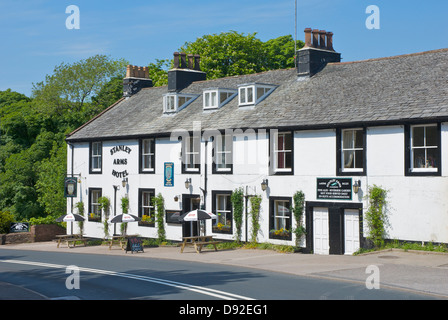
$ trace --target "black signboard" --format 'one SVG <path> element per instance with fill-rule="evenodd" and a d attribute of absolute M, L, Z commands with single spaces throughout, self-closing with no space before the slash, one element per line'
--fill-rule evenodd
<path fill-rule="evenodd" d="M 25 222 L 15 222 L 10 224 L 10 233 L 23 232 L 29 232 L 29 223 Z"/>
<path fill-rule="evenodd" d="M 352 200 L 352 178 L 317 178 L 317 199 L 345 200 Z"/>
<path fill-rule="evenodd" d="M 140 252 L 138 251 L 144 252 L 143 249 L 143 245 L 141 239 L 137 237 L 129 237 L 127 240 L 126 253 L 129 251 L 131 251 L 131 253 L 136 252 Z"/>
<path fill-rule="evenodd" d="M 67 197 L 77 197 L 77 178 L 73 177 L 66 177 L 65 180 L 64 196 Z"/>

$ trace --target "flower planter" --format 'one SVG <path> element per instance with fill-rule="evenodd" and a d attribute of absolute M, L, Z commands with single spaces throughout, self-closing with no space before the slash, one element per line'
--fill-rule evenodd
<path fill-rule="evenodd" d="M 155 222 L 139 221 L 138 222 L 138 226 L 149 227 L 155 227 Z"/>

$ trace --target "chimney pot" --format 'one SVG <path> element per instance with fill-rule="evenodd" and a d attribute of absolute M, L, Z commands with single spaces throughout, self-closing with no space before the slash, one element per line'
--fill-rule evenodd
<path fill-rule="evenodd" d="M 194 58 L 193 54 L 188 54 L 188 69 L 194 69 Z"/>
<path fill-rule="evenodd" d="M 318 41 L 319 35 L 318 36 L 319 30 L 317 29 L 313 29 L 312 32 L 313 39 L 312 43 L 312 47 L 317 48 L 319 47 L 319 45 Z"/>
<path fill-rule="evenodd" d="M 174 52 L 174 68 L 179 68 L 179 52 Z"/>
<path fill-rule="evenodd" d="M 327 32 L 326 36 L 327 38 L 327 50 L 334 51 L 333 44 L 333 33 L 331 32 Z"/>
<path fill-rule="evenodd" d="M 312 43 L 311 34 L 312 30 L 311 28 L 307 28 L 304 30 L 305 34 L 305 47 L 312 47 Z"/>
<path fill-rule="evenodd" d="M 200 64 L 200 55 L 196 54 L 195 56 L 194 54 L 195 65 L 194 70 L 201 71 Z"/>
<path fill-rule="evenodd" d="M 124 77 L 128 78 L 131 77 L 131 71 L 132 65 L 127 65 L 126 72 L 126 76 Z"/>
<path fill-rule="evenodd" d="M 319 33 L 319 48 L 324 49 L 326 49 L 327 48 L 326 43 L 326 31 L 324 30 L 320 30 Z"/>
<path fill-rule="evenodd" d="M 186 53 L 182 52 L 181 54 L 180 52 L 180 68 L 185 68 L 187 67 L 186 58 Z"/>

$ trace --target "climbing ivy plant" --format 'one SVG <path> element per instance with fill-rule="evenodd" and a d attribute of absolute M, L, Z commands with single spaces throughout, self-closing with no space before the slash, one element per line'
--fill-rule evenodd
<path fill-rule="evenodd" d="M 301 191 L 297 191 L 293 196 L 293 200 L 294 206 L 292 210 L 293 212 L 296 223 L 296 228 L 294 229 L 295 237 L 295 242 L 296 246 L 300 246 L 300 241 L 302 237 L 306 232 L 306 230 L 304 226 L 303 225 L 303 218 L 302 220 L 304 208 L 305 196 L 303 192 Z"/>
<path fill-rule="evenodd" d="M 242 187 L 235 189 L 232 193 L 231 198 L 233 213 L 233 218 L 235 223 L 236 229 L 236 241 L 239 242 L 241 241 L 242 229 L 243 216 L 244 202 L 244 192 Z"/>
<path fill-rule="evenodd" d="M 256 243 L 257 241 L 257 236 L 260 229 L 259 219 L 260 211 L 260 207 L 261 201 L 262 199 L 260 195 L 256 195 L 250 198 L 251 209 L 252 227 L 251 238 L 251 242 Z"/>
<path fill-rule="evenodd" d="M 368 188 L 368 195 L 369 205 L 368 209 L 365 214 L 365 221 L 368 227 L 368 231 L 367 238 L 371 240 L 373 244 L 376 248 L 382 247 L 384 245 L 384 241 L 386 234 L 386 228 L 388 224 L 387 207 L 387 190 L 375 185 Z"/>
<path fill-rule="evenodd" d="M 161 243 L 162 242 L 166 240 L 166 234 L 164 222 L 165 208 L 164 199 L 161 193 L 160 192 L 157 196 L 153 197 L 153 206 L 155 207 L 156 211 L 156 219 L 158 231 L 158 239 Z"/>

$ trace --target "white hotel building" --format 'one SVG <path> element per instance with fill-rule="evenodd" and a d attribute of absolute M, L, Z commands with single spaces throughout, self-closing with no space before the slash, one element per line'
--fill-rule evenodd
<path fill-rule="evenodd" d="M 389 239 L 423 242 L 448 243 L 448 49 L 377 59 L 340 63 L 340 54 L 333 50 L 331 33 L 319 33 L 306 29 L 306 47 L 298 51 L 298 68 L 208 80 L 199 67 L 199 57 L 175 54 L 175 66 L 169 73 L 168 86 L 154 88 L 144 69 L 130 66 L 124 82 L 124 97 L 90 121 L 67 136 L 68 160 L 67 176 L 79 177 L 77 197 L 68 201 L 68 213 L 75 202 L 83 201 L 86 213 L 85 232 L 86 236 L 102 238 L 104 214 L 98 211 L 98 196 L 109 196 L 112 206 L 110 215 L 121 214 L 120 198 L 128 195 L 130 206 L 129 213 L 139 216 L 155 214 L 149 199 L 160 193 L 165 199 L 165 227 L 167 239 L 179 241 L 192 230 L 177 221 L 179 214 L 200 207 L 219 215 L 219 221 L 208 219 L 205 231 L 219 239 L 231 240 L 236 238 L 230 196 L 235 189 L 242 187 L 247 195 L 257 194 L 262 197 L 258 241 L 292 245 L 296 242 L 292 232 L 281 237 L 273 235 L 272 230 L 295 228 L 296 223 L 290 210 L 293 194 L 300 189 L 305 195 L 304 225 L 307 233 L 300 242 L 305 252 L 324 254 L 350 254 L 366 244 L 367 229 L 363 217 L 368 205 L 366 197 L 369 186 L 378 185 L 388 190 Z M 128 233 L 157 239 L 157 226 L 153 224 L 128 223 Z M 250 218 L 244 218 L 242 240 L 249 240 Z M 95 213 L 99 219 L 91 219 L 89 213 Z M 359 185 L 358 193 L 353 190 L 353 184 Z M 329 187 L 333 181 L 338 188 Z"/>

